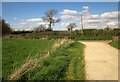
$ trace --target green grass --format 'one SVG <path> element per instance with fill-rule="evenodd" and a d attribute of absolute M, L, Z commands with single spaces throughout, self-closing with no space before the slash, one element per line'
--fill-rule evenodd
<path fill-rule="evenodd" d="M 33 80 L 85 80 L 85 73 L 84 66 L 85 64 L 83 63 L 84 59 L 83 54 L 84 45 L 78 42 L 74 42 L 76 43 L 70 43 L 72 44 L 65 45 L 59 48 L 55 53 L 51 54 L 52 55 L 47 58 L 39 61 L 38 66 L 30 71 L 23 75 L 20 79 Z M 73 78 L 70 77 L 75 77 Z"/>
<path fill-rule="evenodd" d="M 3 39 L 3 64 L 2 62 L 3 68 L 3 76 L 5 80 L 11 73 L 13 71 L 18 68 L 25 62 L 29 55 L 31 56 L 29 57 L 37 58 L 37 64 L 35 68 L 32 68 L 21 76 L 19 79 L 20 80 L 85 80 L 85 67 L 83 53 L 84 45 L 79 42 L 66 43 L 59 48 L 54 52 L 51 53 L 50 56 L 46 57 L 41 56 L 43 55 L 40 55 L 46 52 L 52 48 L 50 47 L 54 44 L 55 40 L 43 40 L 25 39 Z M 38 58 L 40 57 L 44 57 L 43 58 Z"/>
<path fill-rule="evenodd" d="M 8 77 L 9 74 L 14 70 L 19 67 L 20 67 L 20 65 L 24 63 L 26 59 L 30 56 L 31 57 L 38 55 L 42 55 L 40 54 L 43 53 L 49 50 L 53 44 L 55 42 L 52 40 L 42 40 L 26 39 L 3 39 L 2 42 L 2 67 L 3 71 L 2 69 L 3 76 L 4 78 Z"/>
<path fill-rule="evenodd" d="M 109 43 L 110 45 L 118 49 L 120 49 L 120 41 L 113 41 Z"/>
<path fill-rule="evenodd" d="M 75 39 L 80 40 L 111 40 L 112 38 L 112 36 L 87 36 L 83 35 L 85 36 L 76 37 Z"/>
<path fill-rule="evenodd" d="M 2 38 L 0 38 L 0 79 L 2 76 Z"/>
<path fill-rule="evenodd" d="M 72 80 L 85 80 L 85 66 L 83 53 L 84 49 L 84 45 L 78 42 L 77 42 L 73 44 L 72 44 L 70 48 L 68 49 L 70 54 L 72 55 L 69 66 L 67 75 L 67 79 Z"/>

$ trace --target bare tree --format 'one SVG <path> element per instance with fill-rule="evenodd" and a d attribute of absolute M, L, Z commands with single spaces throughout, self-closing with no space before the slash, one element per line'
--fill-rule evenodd
<path fill-rule="evenodd" d="M 46 31 L 46 26 L 42 24 L 37 27 L 33 29 L 37 32 L 43 31 Z"/>
<path fill-rule="evenodd" d="M 76 23 L 70 23 L 67 25 L 67 29 L 71 31 L 73 30 L 73 28 L 77 27 Z"/>
<path fill-rule="evenodd" d="M 57 11 L 53 9 L 49 10 L 45 12 L 45 16 L 43 18 L 44 21 L 49 22 L 48 27 L 48 28 L 52 30 L 52 25 L 54 25 L 54 23 L 57 23 L 61 21 L 59 18 L 54 18 L 54 15 L 58 14 L 57 13 Z"/>

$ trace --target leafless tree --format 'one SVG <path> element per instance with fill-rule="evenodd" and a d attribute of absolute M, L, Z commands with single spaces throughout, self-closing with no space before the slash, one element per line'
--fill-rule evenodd
<path fill-rule="evenodd" d="M 33 29 L 38 32 L 43 31 L 47 30 L 46 29 L 46 26 L 42 24 L 37 27 Z"/>
<path fill-rule="evenodd" d="M 68 30 L 72 31 L 73 29 L 73 28 L 77 27 L 76 23 L 70 23 L 66 26 Z"/>
<path fill-rule="evenodd" d="M 57 11 L 53 9 L 49 10 L 45 12 L 45 16 L 43 18 L 44 21 L 49 22 L 48 27 L 48 28 L 52 30 L 52 25 L 54 25 L 54 23 L 57 23 L 61 21 L 59 18 L 54 18 L 54 15 L 58 14 L 57 13 Z"/>

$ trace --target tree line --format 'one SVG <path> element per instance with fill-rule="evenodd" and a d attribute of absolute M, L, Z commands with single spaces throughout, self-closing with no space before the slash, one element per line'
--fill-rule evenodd
<path fill-rule="evenodd" d="M 52 9 L 50 10 L 49 10 L 45 12 L 43 17 L 42 18 L 44 22 L 48 22 L 48 28 L 44 25 L 42 24 L 37 27 L 34 28 L 34 31 L 53 31 L 53 30 L 52 26 L 56 24 L 54 23 L 58 23 L 62 20 L 59 18 L 54 18 L 57 13 L 57 11 L 53 9 Z M 5 35 L 9 34 L 13 31 L 12 30 L 10 26 L 5 20 L 5 19 L 0 18 L 1 23 L 0 21 L 0 23 L 2 27 L 2 34 Z M 71 31 L 72 31 L 73 28 L 77 27 L 76 23 L 71 23 L 67 25 L 66 28 Z"/>
<path fill-rule="evenodd" d="M 55 18 L 55 16 L 57 13 L 57 11 L 53 9 L 52 9 L 50 10 L 49 10 L 45 12 L 43 17 L 42 18 L 44 22 L 47 22 L 48 26 L 47 24 L 48 27 L 45 26 L 47 25 L 42 24 L 37 27 L 34 28 L 34 30 L 28 31 L 22 30 L 24 31 L 16 31 L 18 32 L 13 31 L 13 28 L 12 30 L 10 26 L 4 19 L 0 18 L 0 23 L 2 27 L 1 26 L 2 30 L 2 35 L 5 35 L 13 33 L 15 34 L 16 32 L 16 34 L 19 33 L 17 34 L 21 33 L 25 33 L 38 32 L 36 33 L 40 32 L 53 31 L 52 25 L 53 26 L 56 24 L 54 23 L 58 23 L 62 20 L 59 18 Z M 70 23 L 65 27 L 69 30 L 67 31 L 72 31 L 73 29 L 73 28 L 77 27 L 76 23 L 72 23 L 74 22 Z M 102 33 L 101 32 L 102 31 L 98 31 L 86 30 L 84 28 L 84 35 L 88 35 L 92 32 L 93 35 L 95 31 L 96 32 L 99 32 L 98 34 Z M 107 28 L 104 29 L 108 31 L 108 30 L 112 30 L 111 29 Z M 77 34 L 78 36 L 80 33 L 79 34 L 80 30 L 79 32 L 75 31 Z M 106 31 L 103 32 L 108 33 Z M 114 32 L 110 32 L 111 34 Z"/>

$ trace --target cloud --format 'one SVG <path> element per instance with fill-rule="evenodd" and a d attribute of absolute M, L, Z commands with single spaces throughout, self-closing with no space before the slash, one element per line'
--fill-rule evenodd
<path fill-rule="evenodd" d="M 17 23 L 12 25 L 12 27 L 16 30 L 23 30 L 24 28 L 24 30 L 28 29 L 32 29 L 39 26 L 41 24 L 45 24 L 42 19 L 43 18 L 30 18 L 32 19 L 28 19 L 24 20 L 26 19 L 22 20 L 21 20 Z"/>
<path fill-rule="evenodd" d="M 65 27 L 70 24 L 68 23 L 61 23 L 61 26 Z"/>
<path fill-rule="evenodd" d="M 43 21 L 42 18 L 33 18 L 32 19 L 28 19 L 25 21 L 29 22 L 32 22 Z"/>
<path fill-rule="evenodd" d="M 62 15 L 61 18 L 64 19 L 75 19 L 75 16 L 69 15 Z"/>
<path fill-rule="evenodd" d="M 38 25 L 45 24 L 45 22 L 41 22 L 37 24 L 40 24 Z"/>
<path fill-rule="evenodd" d="M 75 22 L 78 26 L 77 30 L 78 29 L 80 29 L 81 25 L 80 27 L 81 19 L 81 15 L 82 13 L 83 23 L 84 28 L 90 29 L 91 28 L 104 28 L 108 26 L 112 27 L 110 28 L 114 28 L 118 27 L 118 23 L 117 20 L 118 16 L 118 12 L 116 11 L 111 12 L 107 12 L 100 14 L 93 14 L 89 12 L 89 7 L 87 6 L 83 6 L 83 9 L 85 10 L 79 11 L 66 9 L 62 11 L 64 12 L 59 13 L 61 14 L 61 17 L 62 23 L 60 23 L 60 26 L 56 26 L 52 28 L 57 29 L 55 28 L 60 29 L 61 29 L 66 27 L 70 22 Z M 14 28 L 19 29 L 32 29 L 40 25 L 41 24 L 47 25 L 47 22 L 45 22 L 41 19 L 43 18 L 30 18 L 32 19 L 21 20 L 17 23 L 19 24 L 14 25 L 13 24 Z M 65 23 L 68 22 L 69 22 L 69 23 Z M 16 17 L 15 19 L 17 19 Z M 55 19 L 57 19 L 56 17 Z"/>
<path fill-rule="evenodd" d="M 22 24 L 23 25 L 28 23 L 26 22 L 21 22 L 18 24 Z"/>
<path fill-rule="evenodd" d="M 94 24 L 99 23 L 102 21 L 99 19 L 92 19 L 83 21 L 85 23 L 96 23 Z"/>
<path fill-rule="evenodd" d="M 80 15 L 76 16 L 70 15 L 63 15 L 62 14 L 61 19 L 64 19 L 75 20 L 80 21 L 81 20 L 81 16 Z M 92 15 L 82 16 L 83 20 L 96 19 L 100 18 L 99 17 L 99 15 L 95 14 L 96 15 Z"/>
<path fill-rule="evenodd" d="M 95 29 L 99 28 L 98 25 L 94 24 L 86 24 L 85 26 L 84 24 L 84 29 Z"/>
<path fill-rule="evenodd" d="M 95 19 L 99 18 L 99 15 L 97 14 L 93 15 L 91 15 L 91 19 Z"/>
<path fill-rule="evenodd" d="M 67 15 L 76 15 L 85 14 L 89 14 L 89 7 L 87 6 L 83 6 L 84 11 L 83 9 L 81 12 L 79 11 L 74 10 L 66 9 L 61 12 L 60 13 L 60 14 Z"/>
<path fill-rule="evenodd" d="M 88 13 L 90 11 L 88 10 L 82 10 L 82 13 Z"/>
<path fill-rule="evenodd" d="M 106 24 L 109 26 L 114 26 L 118 25 L 118 21 L 111 21 Z"/>
<path fill-rule="evenodd" d="M 65 9 L 64 11 L 60 13 L 60 14 L 73 15 L 78 14 L 78 12 L 74 10 Z"/>
<path fill-rule="evenodd" d="M 33 26 L 37 26 L 41 24 L 43 24 L 43 22 L 42 18 L 33 18 L 31 19 L 21 20 L 19 23 L 19 25 L 27 25 L 25 26 L 29 25 Z"/>
<path fill-rule="evenodd" d="M 108 26 L 112 27 L 110 28 L 114 28 L 118 27 L 117 19 L 118 17 L 118 12 L 116 11 L 110 12 L 106 12 L 102 14 L 94 14 L 90 13 L 88 9 L 90 8 L 86 8 L 86 10 L 82 11 L 83 25 L 84 23 L 85 28 L 104 28 Z M 64 19 L 70 20 L 74 21 L 79 22 L 78 25 L 80 23 L 81 17 L 80 19 L 80 14 L 76 15 L 71 15 L 73 14 L 69 15 L 62 15 L 61 18 Z M 68 24 L 64 23 L 66 24 L 62 23 L 62 26 L 66 26 Z"/>
<path fill-rule="evenodd" d="M 88 10 L 90 8 L 87 6 L 83 6 L 83 9 Z"/>
<path fill-rule="evenodd" d="M 15 17 L 12 19 L 17 20 L 17 18 Z"/>
<path fill-rule="evenodd" d="M 107 12 L 100 15 L 101 18 L 109 19 L 113 19 L 118 18 L 118 11 L 115 11 L 111 12 Z"/>

